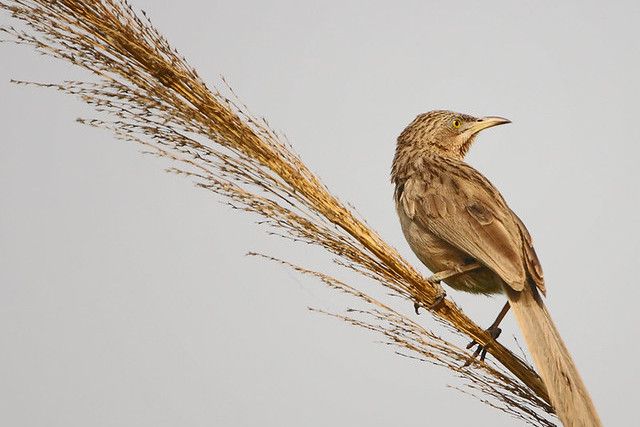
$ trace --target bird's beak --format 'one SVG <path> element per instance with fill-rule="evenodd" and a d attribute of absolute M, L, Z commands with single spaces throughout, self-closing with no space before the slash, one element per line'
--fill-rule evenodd
<path fill-rule="evenodd" d="M 485 129 L 499 125 L 511 123 L 511 121 L 505 118 L 492 116 L 488 116 L 482 118 L 475 122 L 471 123 L 471 124 L 468 130 L 469 134 L 475 134 Z"/>

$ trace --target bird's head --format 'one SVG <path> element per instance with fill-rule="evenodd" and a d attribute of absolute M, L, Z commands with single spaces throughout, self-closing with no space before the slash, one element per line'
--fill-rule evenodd
<path fill-rule="evenodd" d="M 477 134 L 482 130 L 498 125 L 510 123 L 508 119 L 497 117 L 485 117 L 479 118 L 464 114 L 442 110 L 437 110 L 418 115 L 405 129 L 398 138 L 398 148 L 404 147 L 429 151 L 444 156 L 462 160 L 468 151 Z"/>

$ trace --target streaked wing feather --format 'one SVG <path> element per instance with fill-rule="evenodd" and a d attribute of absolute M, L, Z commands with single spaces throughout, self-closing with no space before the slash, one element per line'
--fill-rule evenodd
<path fill-rule="evenodd" d="M 527 269 L 537 288 L 546 296 L 546 287 L 544 282 L 543 271 L 533 245 L 533 241 L 527 229 L 524 224 L 514 212 L 513 215 L 518 224 L 524 241 L 525 259 L 527 265 Z"/>
<path fill-rule="evenodd" d="M 467 165 L 462 163 L 451 170 L 446 170 L 447 164 L 435 175 L 431 169 L 429 179 L 411 180 L 410 185 L 406 185 L 402 196 L 404 205 L 412 207 L 414 221 L 431 232 L 474 258 L 495 272 L 514 290 L 519 291 L 527 284 L 527 267 L 538 265 L 534 252 L 528 253 L 522 237 L 528 235 L 522 224 L 506 205 L 499 194 L 483 176 Z"/>

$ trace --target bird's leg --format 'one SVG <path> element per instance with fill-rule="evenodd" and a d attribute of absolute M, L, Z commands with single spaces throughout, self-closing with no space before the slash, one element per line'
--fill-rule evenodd
<path fill-rule="evenodd" d="M 452 278 L 469 272 L 478 269 L 482 267 L 481 263 L 475 262 L 470 263 L 455 267 L 452 269 L 443 270 L 434 274 L 427 279 L 430 281 L 436 283 L 438 283 L 444 280 Z"/>
<path fill-rule="evenodd" d="M 501 333 L 501 328 L 499 328 L 499 325 L 506 315 L 510 308 L 508 300 L 503 307 L 493 323 L 486 330 L 495 341 L 500 335 Z M 480 360 L 484 361 L 487 351 L 486 347 L 481 345 L 473 339 L 466 347 L 468 349 L 472 348 L 472 347 L 477 345 L 477 347 L 473 354 L 471 359 L 470 359 L 465 363 L 465 367 L 471 364 L 471 361 L 480 355 Z"/>
<path fill-rule="evenodd" d="M 481 263 L 473 262 L 451 269 L 443 270 L 432 275 L 427 280 L 431 282 L 438 287 L 438 295 L 435 299 L 434 303 L 427 307 L 429 309 L 433 309 L 442 303 L 446 297 L 446 293 L 440 284 L 441 281 L 455 277 L 464 274 L 482 267 Z M 419 314 L 419 309 L 421 306 L 418 302 L 414 302 L 414 307 L 416 314 Z"/>

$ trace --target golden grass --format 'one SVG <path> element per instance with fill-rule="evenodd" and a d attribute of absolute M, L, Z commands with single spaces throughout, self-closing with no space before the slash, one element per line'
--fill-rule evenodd
<path fill-rule="evenodd" d="M 20 22 L 20 28 L 6 27 L 1 30 L 14 42 L 30 45 L 41 53 L 62 59 L 90 71 L 94 78 L 90 81 L 68 81 L 58 84 L 39 84 L 78 96 L 109 119 L 82 121 L 90 125 L 108 128 L 119 138 L 144 145 L 149 152 L 171 160 L 174 164 L 170 171 L 190 177 L 201 187 L 226 197 L 233 207 L 260 215 L 271 233 L 322 247 L 337 257 L 338 264 L 380 284 L 396 295 L 426 307 L 431 306 L 437 296 L 437 288 L 420 274 L 358 216 L 332 194 L 300 159 L 285 138 L 273 131 L 266 120 L 253 117 L 226 85 L 221 88 L 208 87 L 198 74 L 153 26 L 144 13 L 139 17 L 128 3 L 122 0 L 65 1 L 27 0 L 1 1 L 0 6 Z M 403 350 L 403 354 L 447 368 L 463 381 L 465 389 L 490 405 L 535 425 L 554 426 L 555 419 L 544 385 L 534 370 L 499 343 L 492 342 L 487 334 L 448 299 L 430 312 L 444 325 L 487 346 L 489 352 L 502 366 L 476 361 L 466 368 L 460 367 L 470 357 L 465 351 L 365 293 L 330 276 L 268 257 L 303 273 L 314 276 L 330 287 L 347 293 L 365 303 L 368 308 L 332 315 L 350 323 L 383 335 L 387 342 Z"/>

